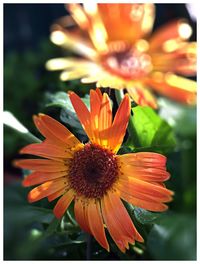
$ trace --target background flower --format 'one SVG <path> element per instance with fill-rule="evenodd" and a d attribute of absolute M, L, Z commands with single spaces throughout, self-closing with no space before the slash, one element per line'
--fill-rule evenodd
<path fill-rule="evenodd" d="M 152 33 L 155 13 L 155 6 L 152 4 L 97 4 L 94 3 L 89 5 L 71 4 L 67 6 L 71 13 L 73 20 L 70 17 L 62 18 L 52 27 L 51 40 L 56 44 L 65 48 L 69 49 L 86 58 L 68 57 L 49 60 L 46 65 L 48 70 L 63 70 L 60 76 L 61 81 L 65 81 L 80 78 L 83 83 L 91 83 L 96 82 L 98 87 L 106 87 L 118 89 L 126 89 L 137 104 L 150 106 L 156 109 L 157 105 L 156 100 L 150 90 L 152 89 L 158 93 L 182 103 L 190 104 L 194 104 L 196 100 L 196 83 L 193 81 L 179 76 L 179 75 L 194 76 L 196 73 L 196 43 L 187 41 L 193 32 L 186 20 L 182 19 L 172 20 Z M 78 27 L 74 26 L 75 21 Z"/>

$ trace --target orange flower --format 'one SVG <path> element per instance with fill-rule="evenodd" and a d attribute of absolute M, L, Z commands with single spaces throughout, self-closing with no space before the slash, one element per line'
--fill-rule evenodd
<path fill-rule="evenodd" d="M 120 105 L 113 121 L 112 120 L 112 111 L 110 99 L 106 93 L 102 94 L 99 89 L 90 91 L 90 111 L 75 93 L 70 93 L 70 97 L 71 101 L 83 127 L 91 141 L 84 145 L 65 127 L 61 124 L 47 115 L 41 114 L 34 117 L 34 123 L 45 139 L 42 143 L 32 144 L 25 147 L 21 150 L 21 154 L 31 154 L 40 156 L 44 159 L 24 159 L 15 161 L 15 165 L 24 169 L 28 169 L 32 171 L 23 181 L 24 186 L 40 185 L 29 192 L 28 197 L 28 202 L 34 202 L 46 197 L 51 201 L 59 197 L 53 211 L 57 218 L 61 218 L 64 214 L 72 201 L 74 200 L 74 205 L 75 217 L 81 228 L 87 232 L 93 235 L 102 247 L 109 250 L 109 245 L 107 241 L 104 228 L 106 227 L 114 241 L 122 252 L 129 248 L 128 243 L 134 244 L 135 241 L 143 242 L 143 239 L 138 232 L 132 222 L 121 200 L 122 199 L 136 206 L 153 211 L 165 211 L 168 207 L 163 203 L 171 201 L 172 191 L 168 190 L 162 182 L 167 180 L 170 176 L 166 169 L 166 157 L 160 154 L 144 152 L 121 155 L 116 155 L 122 143 L 129 119 L 130 111 L 130 100 L 128 95 L 126 95 Z"/>
<path fill-rule="evenodd" d="M 89 83 L 96 82 L 98 87 L 108 87 L 118 89 L 122 89 L 126 88 L 130 95 L 137 104 L 150 106 L 156 109 L 157 105 L 156 100 L 150 90 L 154 91 L 182 103 L 190 104 L 194 104 L 196 100 L 196 82 L 180 76 L 179 75 L 191 76 L 196 74 L 196 43 L 187 41 L 193 31 L 184 19 L 179 19 L 162 26 L 155 33 L 151 34 L 154 21 L 155 8 L 153 4 L 101 4 L 89 3 L 82 6 L 79 4 L 69 4 L 68 8 L 73 18 L 68 17 L 60 19 L 57 24 L 53 25 L 51 39 L 54 43 L 63 47 L 74 51 L 86 58 L 77 58 L 73 57 L 50 59 L 46 65 L 47 69 L 52 70 L 63 70 L 60 77 L 63 81 L 80 78 L 83 83 Z M 78 24 L 79 28 L 74 27 L 74 21 Z"/>

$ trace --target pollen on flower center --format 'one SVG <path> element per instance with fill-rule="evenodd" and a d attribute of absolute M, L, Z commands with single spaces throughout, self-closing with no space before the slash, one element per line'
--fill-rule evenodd
<path fill-rule="evenodd" d="M 124 78 L 129 79 L 139 79 L 143 77 L 147 74 L 152 70 L 151 58 L 148 54 L 140 52 L 136 49 L 129 49 L 131 48 L 127 49 L 120 51 L 121 50 L 109 52 L 105 55 L 102 56 L 102 64 L 106 69 L 112 73 Z"/>
<path fill-rule="evenodd" d="M 97 145 L 91 144 L 86 144 L 83 149 L 79 150 L 75 153 L 73 158 L 70 164 L 69 171 L 69 183 L 73 189 L 78 193 L 76 194 L 82 195 L 88 198 L 100 198 L 112 187 L 118 176 L 118 167 L 116 159 L 113 153 Z"/>

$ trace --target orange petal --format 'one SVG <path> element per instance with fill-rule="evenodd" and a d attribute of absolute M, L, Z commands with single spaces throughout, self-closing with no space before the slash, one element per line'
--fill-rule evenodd
<path fill-rule="evenodd" d="M 157 103 L 155 98 L 150 91 L 146 88 L 145 87 L 141 82 L 140 84 L 136 84 L 135 86 L 131 88 L 127 88 L 127 90 L 129 94 L 135 102 L 139 105 L 145 106 L 149 106 L 155 109 L 157 108 Z"/>
<path fill-rule="evenodd" d="M 151 56 L 152 60 L 152 64 L 154 68 L 154 71 L 167 72 L 165 73 L 172 72 L 173 72 L 177 74 L 188 76 L 192 76 L 196 75 L 196 54 L 192 53 L 190 54 L 185 47 L 185 50 L 181 49 L 175 50 L 175 52 L 172 52 L 168 53 L 162 52 L 152 53 Z M 184 45 L 189 49 L 190 47 L 189 42 L 188 45 Z"/>
<path fill-rule="evenodd" d="M 74 198 L 74 193 L 71 189 L 59 199 L 55 206 L 53 210 L 55 216 L 59 219 L 63 216 L 70 204 Z"/>
<path fill-rule="evenodd" d="M 112 121 L 112 110 L 110 100 L 107 94 L 105 93 L 104 92 L 103 97 L 101 103 L 99 115 L 98 126 L 99 133 L 101 144 L 101 146 L 106 146 L 106 148 L 109 144 L 110 133 L 110 129 Z"/>
<path fill-rule="evenodd" d="M 66 192 L 66 189 L 64 188 L 52 194 L 47 197 L 49 202 L 53 201 L 54 200 L 62 195 Z"/>
<path fill-rule="evenodd" d="M 134 237 L 134 239 L 140 242 L 141 242 L 145 241 L 143 239 L 137 231 L 135 227 L 132 222 L 132 221 L 123 204 L 119 197 L 115 194 L 110 192 L 109 195 L 109 197 L 112 207 L 115 208 L 116 216 L 117 217 L 119 222 L 123 225 L 126 231 L 128 237 L 129 236 L 130 238 Z M 126 223 L 125 225 L 123 224 Z"/>
<path fill-rule="evenodd" d="M 102 215 L 101 216 L 100 206 L 99 202 L 91 199 L 88 205 L 88 217 L 90 229 L 93 235 L 100 245 L 108 251 L 109 251 L 109 245 L 107 241 L 104 229 Z"/>
<path fill-rule="evenodd" d="M 66 171 L 62 171 L 60 172 L 34 172 L 30 174 L 24 179 L 22 183 L 24 187 L 27 187 L 43 183 L 44 182 L 59 178 L 64 177 L 62 176 L 67 176 L 67 172 Z"/>
<path fill-rule="evenodd" d="M 181 20 L 179 19 L 168 23 L 160 27 L 153 35 L 150 39 L 149 42 L 151 52 L 152 51 L 162 47 L 161 43 L 162 44 L 166 41 L 173 39 L 187 39 L 189 38 L 191 34 L 191 30 L 190 26 L 185 22 L 187 21 Z M 185 31 L 184 29 L 185 26 Z"/>
<path fill-rule="evenodd" d="M 80 142 L 67 128 L 57 121 L 49 116 L 48 115 L 40 114 L 37 118 L 35 115 L 34 120 L 35 124 L 40 132 L 52 143 L 62 145 L 62 147 L 65 143 L 68 147 L 74 147 L 81 143 Z"/>
<path fill-rule="evenodd" d="M 70 99 L 73 106 L 80 121 L 82 125 L 82 126 L 90 139 L 94 138 L 91 136 L 93 136 L 91 128 L 91 116 L 89 111 L 86 106 L 80 98 L 80 97 L 73 92 L 71 92 L 69 96 L 70 96 Z"/>
<path fill-rule="evenodd" d="M 130 99 L 128 95 L 126 94 L 118 109 L 113 122 L 110 132 L 110 145 L 111 149 L 113 152 L 117 152 L 121 145 L 125 134 L 129 119 L 131 107 Z"/>
<path fill-rule="evenodd" d="M 21 149 L 20 152 L 22 154 L 30 154 L 52 159 L 57 158 L 70 158 L 74 155 L 73 154 L 70 150 L 63 148 L 65 147 L 58 146 L 54 144 L 49 144 L 45 142 L 41 143 L 33 144 L 31 144 Z"/>
<path fill-rule="evenodd" d="M 134 198 L 148 202 L 156 203 L 160 203 L 165 202 L 165 198 L 163 202 L 163 200 L 162 198 L 158 198 L 151 195 L 146 194 L 135 190 L 133 194 L 132 190 L 130 189 L 130 185 L 125 184 L 120 182 L 118 182 L 117 186 L 116 184 L 116 188 L 119 192 L 119 195 L 123 197 L 123 195 L 125 195 L 131 198 L 131 197 Z M 128 189 L 127 187 L 128 185 Z"/>
<path fill-rule="evenodd" d="M 98 88 L 96 88 L 96 92 L 99 97 L 101 103 L 102 100 L 102 96 L 103 97 L 100 89 Z"/>
<path fill-rule="evenodd" d="M 90 101 L 91 119 L 91 124 L 93 135 L 93 139 L 91 140 L 92 142 L 100 145 L 100 141 L 98 128 L 99 118 L 99 113 L 101 104 L 101 100 L 97 92 L 91 89 L 90 92 Z"/>
<path fill-rule="evenodd" d="M 117 216 L 115 215 L 119 213 L 118 212 L 116 208 L 113 208 L 108 195 L 106 195 L 102 198 L 101 203 L 102 212 L 104 220 L 104 221 L 111 236 L 120 250 L 123 252 L 125 252 L 126 248 L 128 248 L 128 242 L 133 243 L 134 243 L 134 241 L 133 237 L 131 237 L 127 236 L 127 233 L 125 227 L 124 229 L 124 224 L 119 221 Z"/>
<path fill-rule="evenodd" d="M 126 193 L 121 191 L 120 194 L 121 198 L 129 203 L 133 204 L 135 206 L 140 207 L 147 210 L 158 212 L 162 212 L 167 210 L 168 208 L 168 206 L 164 204 L 159 202 L 155 202 L 148 200 L 139 199 L 130 195 Z"/>
<path fill-rule="evenodd" d="M 39 186 L 31 190 L 28 195 L 28 201 L 31 203 L 37 201 L 54 193 L 66 186 L 66 180 L 65 178 L 61 178 L 61 179 L 46 182 Z"/>
<path fill-rule="evenodd" d="M 176 73 L 177 74 L 187 76 L 195 76 L 197 71 L 197 67 L 196 63 L 193 62 L 187 59 L 183 59 L 181 60 L 177 60 L 174 66 L 170 70 Z"/>
<path fill-rule="evenodd" d="M 125 179 L 121 177 L 119 180 L 119 184 L 121 184 L 121 188 L 131 194 L 134 195 L 134 191 L 152 196 L 153 196 L 159 200 L 157 201 L 170 201 L 173 194 L 173 192 L 159 185 L 152 183 L 154 182 L 149 182 L 143 181 L 139 179 L 133 178 L 135 177 Z"/>
<path fill-rule="evenodd" d="M 120 177 L 125 178 L 134 178 L 145 181 L 150 182 L 162 182 L 168 180 L 170 177 L 170 175 L 165 169 L 148 167 L 139 167 L 131 166 L 125 163 L 121 169 L 121 173 Z"/>
<path fill-rule="evenodd" d="M 58 172 L 65 171 L 67 170 L 67 166 L 64 163 L 64 162 L 52 160 L 38 159 L 22 159 L 20 160 L 16 160 L 14 163 L 14 165 L 23 169 L 36 170 L 42 172 Z"/>
<path fill-rule="evenodd" d="M 75 214 L 75 218 L 78 223 L 82 229 L 86 232 L 91 233 L 89 224 L 88 215 L 88 205 L 86 200 L 81 200 L 81 198 L 76 198 L 75 201 L 74 210 Z"/>
<path fill-rule="evenodd" d="M 132 43 L 139 38 L 150 31 L 153 25 L 154 19 L 154 4 L 98 4 L 98 11 L 99 11 L 107 32 L 108 34 L 108 41 L 114 41 L 123 40 L 127 42 Z"/>
<path fill-rule="evenodd" d="M 151 88 L 155 90 L 161 94 L 168 97 L 181 103 L 191 104 L 195 104 L 196 100 L 196 94 L 197 86 L 196 82 L 170 73 L 164 74 L 160 72 L 154 72 L 146 81 L 146 82 Z"/>
<path fill-rule="evenodd" d="M 118 160 L 127 164 L 144 167 L 162 167 L 164 168 L 166 164 L 166 160 L 167 160 L 165 156 L 161 154 L 157 153 L 149 152 L 139 152 L 137 153 L 131 153 L 122 155 L 118 155 L 117 158 Z"/>
<path fill-rule="evenodd" d="M 154 195 L 151 193 L 146 192 L 146 190 L 142 191 L 136 186 L 134 184 L 130 179 L 130 181 L 126 180 L 128 181 L 119 181 L 116 186 L 116 188 L 120 191 L 120 195 L 122 193 L 126 193 L 126 194 L 138 199 L 145 200 L 149 202 L 158 203 L 168 202 L 172 200 L 172 197 L 168 195 Z M 156 183 L 153 183 L 154 185 L 162 187 L 162 186 Z"/>

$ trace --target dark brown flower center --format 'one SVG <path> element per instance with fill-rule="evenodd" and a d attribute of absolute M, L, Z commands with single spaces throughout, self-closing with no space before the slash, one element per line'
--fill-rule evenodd
<path fill-rule="evenodd" d="M 106 54 L 102 56 L 102 64 L 105 69 L 106 67 L 106 70 L 111 72 L 111 73 L 123 78 L 128 79 L 138 79 L 143 78 L 146 74 L 150 72 L 152 68 L 151 62 L 151 58 L 148 54 L 141 52 L 135 48 L 132 48 L 124 46 L 122 46 L 121 50 L 119 45 L 118 49 L 114 48 L 110 49 L 112 50 Z"/>
<path fill-rule="evenodd" d="M 86 144 L 83 149 L 79 150 L 75 153 L 73 158 L 70 164 L 69 171 L 69 179 L 70 187 L 76 191 L 78 195 L 82 195 L 88 198 L 100 198 L 112 187 L 118 176 L 118 167 L 116 159 L 113 153 L 97 145 L 91 144 Z"/>

